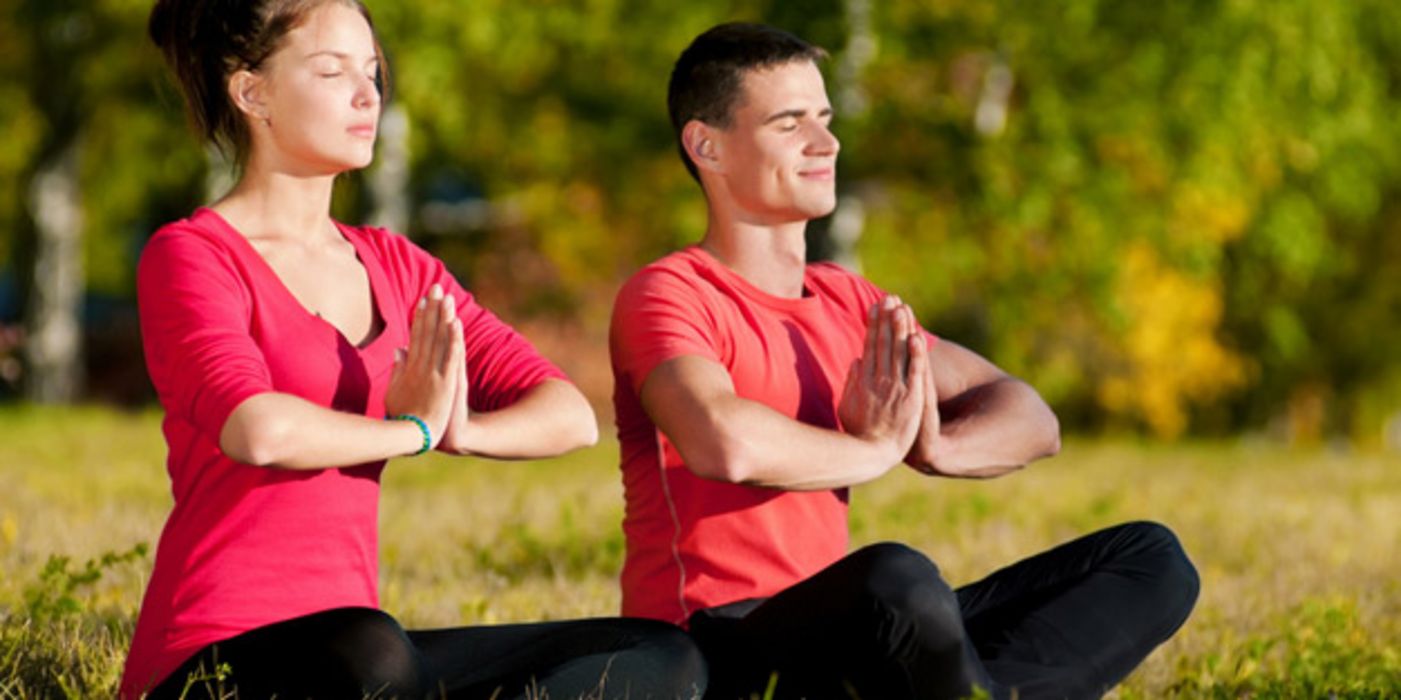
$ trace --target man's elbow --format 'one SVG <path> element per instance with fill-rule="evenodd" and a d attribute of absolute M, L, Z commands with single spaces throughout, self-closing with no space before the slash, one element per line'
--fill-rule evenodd
<path fill-rule="evenodd" d="M 733 484 L 746 484 L 753 478 L 752 460 L 746 453 L 742 441 L 720 438 L 697 450 L 692 450 L 690 455 L 682 454 L 688 469 L 697 476 L 709 480 Z"/>
<path fill-rule="evenodd" d="M 1042 451 L 1036 458 L 1043 458 L 1055 456 L 1061 451 L 1062 445 L 1060 424 L 1057 416 L 1048 407 L 1046 410 L 1047 414 L 1044 444 Z"/>

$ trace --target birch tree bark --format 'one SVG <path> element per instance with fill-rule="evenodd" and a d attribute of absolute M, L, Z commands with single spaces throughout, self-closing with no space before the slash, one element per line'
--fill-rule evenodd
<path fill-rule="evenodd" d="M 31 185 L 28 198 L 37 236 L 32 287 L 27 312 L 28 337 L 24 349 L 28 368 L 25 394 L 30 400 L 39 403 L 70 403 L 77 398 L 83 386 L 81 306 L 84 288 L 82 253 L 82 205 L 78 174 L 78 145 L 75 140 L 39 169 Z"/>

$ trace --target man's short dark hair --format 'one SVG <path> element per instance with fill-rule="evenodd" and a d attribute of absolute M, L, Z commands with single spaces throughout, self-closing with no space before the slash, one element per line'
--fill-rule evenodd
<path fill-rule="evenodd" d="M 719 128 L 728 128 L 737 101 L 741 95 L 744 71 L 798 61 L 818 62 L 827 56 L 826 51 L 788 32 L 761 24 L 743 23 L 727 23 L 716 26 L 701 34 L 682 52 L 673 69 L 668 86 L 668 108 L 683 162 L 693 178 L 699 179 L 697 170 L 681 141 L 682 131 L 687 123 L 694 119 Z"/>

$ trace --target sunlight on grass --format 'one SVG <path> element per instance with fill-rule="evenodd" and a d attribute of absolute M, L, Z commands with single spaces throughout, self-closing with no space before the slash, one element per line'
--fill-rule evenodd
<path fill-rule="evenodd" d="M 1340 451 L 1291 451 L 1259 442 L 1171 445 L 1071 441 L 1060 457 L 1008 478 L 987 482 L 933 481 L 902 468 L 853 495 L 854 545 L 885 539 L 904 541 L 930 554 L 955 586 L 1093 528 L 1133 519 L 1156 519 L 1175 529 L 1200 570 L 1204 589 L 1193 619 L 1115 692 L 1118 697 L 1369 697 L 1401 694 L 1401 521 L 1401 461 L 1394 456 Z M 0 408 L 0 697 L 101 697 L 111 696 L 152 556 L 129 552 L 142 541 L 153 548 L 170 502 L 157 414 L 124 414 L 103 409 L 51 410 Z M 384 606 L 412 627 L 614 615 L 618 604 L 616 577 L 623 551 L 616 443 L 549 463 L 501 463 L 434 456 L 394 461 L 386 472 L 382 516 L 381 580 Z"/>

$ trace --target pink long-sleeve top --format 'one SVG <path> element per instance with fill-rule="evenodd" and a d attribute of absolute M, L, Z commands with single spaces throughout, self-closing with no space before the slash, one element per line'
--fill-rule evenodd
<path fill-rule="evenodd" d="M 223 454 L 217 442 L 226 419 L 241 402 L 261 392 L 283 392 L 337 410 L 380 419 L 396 348 L 407 346 L 413 307 L 435 282 L 455 298 L 465 334 L 471 409 L 485 412 L 507 405 L 544 380 L 565 376 L 510 327 L 480 306 L 453 278 L 441 262 L 401 236 L 379 229 L 336 224 L 366 269 L 383 332 L 358 348 L 334 327 L 302 306 L 247 240 L 211 209 L 199 209 L 189 218 L 164 226 L 147 244 L 138 267 L 138 297 L 146 365 L 165 412 L 163 425 L 174 504 L 163 532 L 121 683 L 121 696 L 133 699 L 157 684 L 187 658 L 210 644 L 277 621 L 343 606 L 377 607 L 377 531 L 379 480 L 384 461 L 316 470 L 286 470 L 243 465 Z"/>

